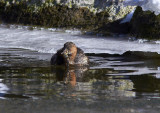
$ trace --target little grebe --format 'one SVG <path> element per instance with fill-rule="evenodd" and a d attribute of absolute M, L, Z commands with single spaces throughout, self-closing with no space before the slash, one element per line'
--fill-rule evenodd
<path fill-rule="evenodd" d="M 66 42 L 64 45 L 64 47 L 58 50 L 57 53 L 52 56 L 51 61 L 51 65 L 63 65 L 67 66 L 72 65 L 77 65 L 79 66 L 88 65 L 89 61 L 88 57 L 84 54 L 83 50 L 77 47 L 76 46 L 73 42 Z"/>

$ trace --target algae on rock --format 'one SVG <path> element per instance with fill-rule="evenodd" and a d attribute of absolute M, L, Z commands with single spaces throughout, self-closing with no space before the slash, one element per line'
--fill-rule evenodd
<path fill-rule="evenodd" d="M 69 28 L 67 27 L 77 28 L 90 29 L 95 28 L 103 24 L 108 22 L 108 13 L 106 12 L 102 12 L 95 14 L 89 10 L 90 9 L 84 7 L 80 8 L 69 8 L 68 6 L 54 5 L 47 5 L 46 3 L 40 6 L 34 5 L 36 4 L 31 5 L 27 5 L 26 2 L 19 2 L 19 4 L 11 4 L 7 6 L 6 5 L 5 3 L 0 2 L 0 17 L 3 22 L 9 23 L 13 23 L 29 25 L 35 25 L 49 27 L 62 27 Z"/>
<path fill-rule="evenodd" d="M 78 0 L 8 0 L 4 1 L 0 1 L 0 18 L 2 22 L 9 23 L 19 24 L 32 25 L 48 27 L 72 28 L 75 28 L 92 31 L 99 28 L 104 28 L 101 33 L 108 34 L 114 30 L 110 31 L 114 27 L 102 27 L 107 25 L 112 26 L 112 25 L 116 26 L 119 25 L 119 20 L 123 18 L 130 12 L 134 9 L 134 6 L 123 6 L 122 2 L 125 0 L 90 0 Z M 109 23 L 114 22 L 114 24 Z"/>
<path fill-rule="evenodd" d="M 112 21 L 114 21 L 122 18 L 130 12 L 136 7 L 134 6 L 124 6 L 122 2 L 126 0 L 16 0 L 16 1 L 14 0 L 15 2 L 17 1 L 22 2 L 23 1 L 27 2 L 27 4 L 31 5 L 35 4 L 41 6 L 39 5 L 43 5 L 45 4 L 46 6 L 53 5 L 57 5 L 68 6 L 70 8 L 74 7 L 81 8 L 85 7 L 89 9 L 91 12 L 98 13 L 102 11 L 108 11 L 109 17 L 110 15 L 109 19 Z M 6 1 L 10 1 L 10 3 L 13 3 L 13 0 L 6 0 Z"/>

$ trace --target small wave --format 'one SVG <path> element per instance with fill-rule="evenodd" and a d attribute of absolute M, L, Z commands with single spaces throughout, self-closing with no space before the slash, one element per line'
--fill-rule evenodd
<path fill-rule="evenodd" d="M 41 27 L 37 27 L 29 26 L 25 26 L 13 24 L 0 24 L 0 27 L 13 29 L 26 30 L 47 30 L 53 32 L 62 32 L 72 34 L 82 34 L 82 32 L 80 30 L 76 29 L 70 29 L 72 30 L 57 28 L 46 28 L 48 29 Z"/>
<path fill-rule="evenodd" d="M 56 28 L 48 28 L 49 31 L 51 31 L 55 32 L 56 30 Z"/>
<path fill-rule="evenodd" d="M 157 44 L 160 44 L 160 41 L 159 40 L 154 42 Z"/>
<path fill-rule="evenodd" d="M 144 43 L 149 41 L 145 39 L 138 39 L 138 41 L 137 39 L 138 43 Z"/>
<path fill-rule="evenodd" d="M 78 30 L 65 30 L 66 33 L 75 34 L 82 34 L 82 32 Z"/>

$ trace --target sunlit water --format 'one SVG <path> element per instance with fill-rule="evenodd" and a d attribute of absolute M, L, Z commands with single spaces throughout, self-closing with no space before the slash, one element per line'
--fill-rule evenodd
<path fill-rule="evenodd" d="M 160 106 L 159 100 L 160 96 L 160 57 L 158 53 L 160 53 L 160 49 L 159 41 L 136 40 L 135 38 L 120 36 L 122 37 L 102 37 L 82 35 L 80 31 L 61 30 L 53 29 L 40 29 L 28 30 L 28 27 L 22 26 L 11 26 L 1 25 L 0 30 L 0 104 L 1 102 L 0 112 L 6 113 L 13 112 L 20 113 L 25 112 L 29 113 L 33 112 L 44 113 L 64 113 L 64 112 L 68 113 L 73 112 L 80 113 L 84 112 L 89 113 L 97 113 L 101 112 L 110 113 L 158 113 Z M 74 67 L 71 69 L 67 70 L 63 67 L 50 65 L 50 57 L 68 41 L 72 41 L 79 47 L 83 49 L 85 53 L 89 56 L 90 62 L 89 67 L 79 68 Z M 140 52 L 127 52 L 129 51 L 142 51 Z"/>

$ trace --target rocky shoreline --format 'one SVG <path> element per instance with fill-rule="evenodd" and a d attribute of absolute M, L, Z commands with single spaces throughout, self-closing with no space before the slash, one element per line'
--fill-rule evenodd
<path fill-rule="evenodd" d="M 123 3 L 126 0 L 0 0 L 0 22 L 10 24 L 16 24 L 32 26 L 36 26 L 48 28 L 56 28 L 73 29 L 75 28 L 84 31 L 90 32 L 90 34 L 101 34 L 105 36 L 118 34 L 130 34 L 130 35 L 138 38 L 155 39 L 160 39 L 160 33 L 159 29 L 160 23 L 160 16 L 153 13 L 155 12 L 147 11 L 143 11 L 142 7 L 130 6 L 131 5 L 124 6 Z M 129 13 L 135 9 L 136 9 L 132 18 L 130 22 L 122 23 L 121 22 L 126 16 Z"/>
<path fill-rule="evenodd" d="M 135 8 L 134 6 L 123 6 L 122 3 L 125 0 L 102 0 L 104 1 L 96 0 L 91 1 L 93 2 L 86 0 L 80 0 L 79 2 L 76 0 L 71 2 L 71 0 L 63 1 L 64 0 L 59 1 L 59 0 L 23 0 L 17 1 L 13 0 L 10 0 L 6 1 L 0 1 L 0 18 L 1 22 L 5 23 L 14 24 L 18 24 L 36 26 L 50 27 L 59 28 L 76 28 L 82 30 L 89 31 L 93 31 L 93 33 L 101 33 L 105 35 L 110 35 L 113 33 L 128 33 L 128 31 L 120 29 L 118 28 L 125 25 L 119 25 L 120 20 L 124 18 L 127 14 Z M 128 23 L 126 28 L 127 30 L 128 28 Z"/>

